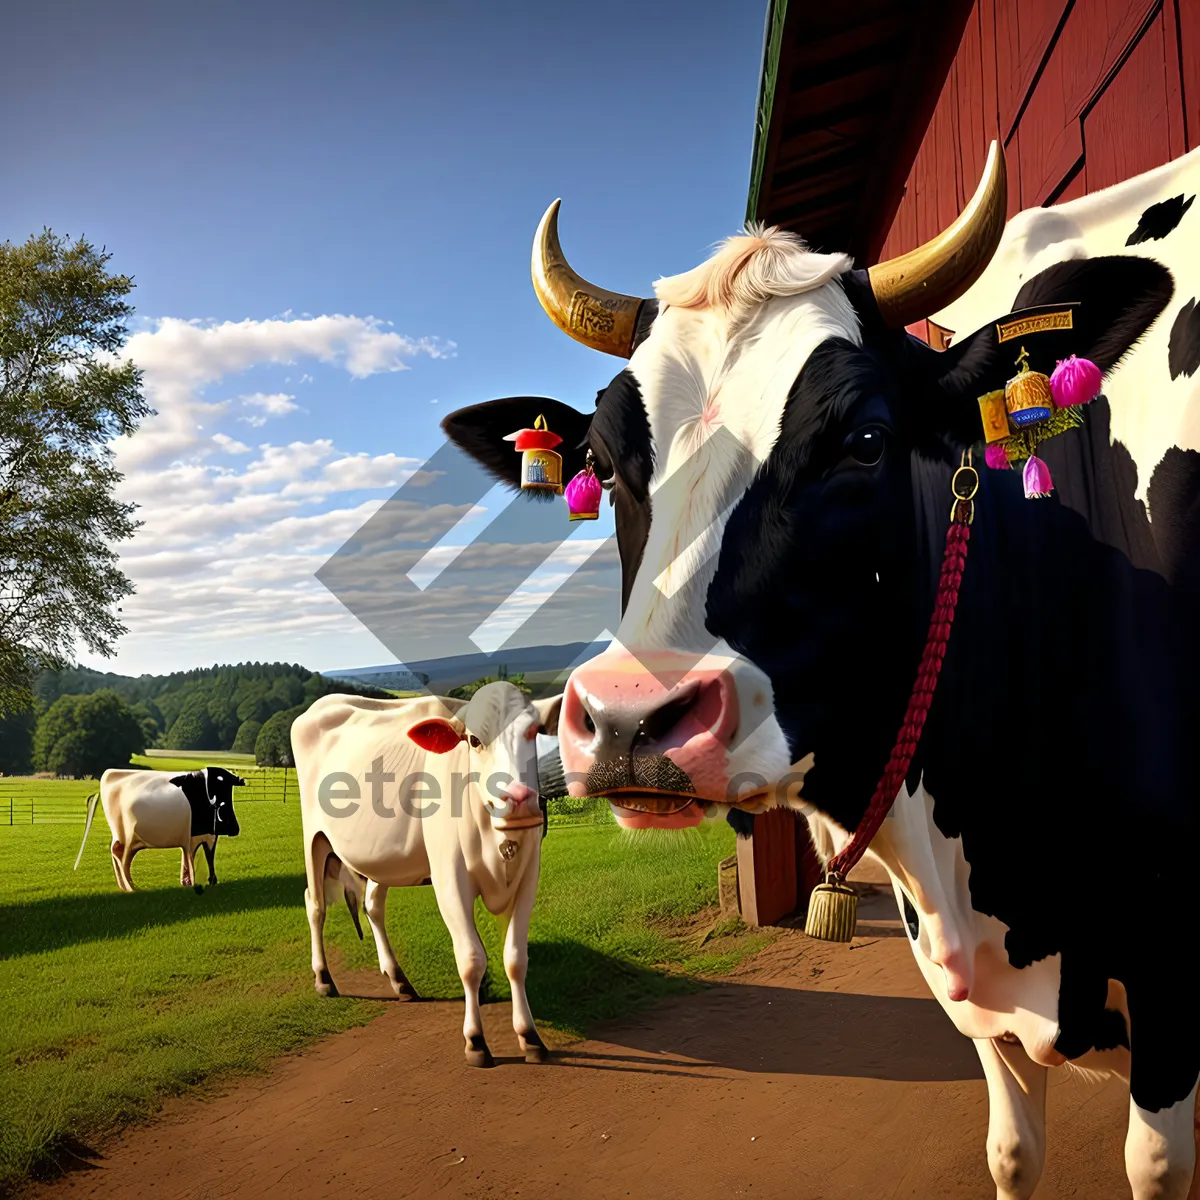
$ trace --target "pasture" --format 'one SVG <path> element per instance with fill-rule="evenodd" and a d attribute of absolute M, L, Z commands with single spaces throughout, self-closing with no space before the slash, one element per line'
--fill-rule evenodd
<path fill-rule="evenodd" d="M 0 1191 L 70 1153 L 72 1144 L 94 1145 L 123 1126 L 153 1112 L 162 1098 L 218 1079 L 263 1070 L 271 1058 L 377 1016 L 387 1005 L 362 999 L 322 1000 L 311 989 L 298 804 L 240 801 L 241 838 L 221 840 L 218 859 L 222 883 L 199 896 L 178 886 L 179 854 L 146 850 L 135 862 L 136 895 L 118 893 L 110 864 L 107 827 L 99 814 L 78 873 L 71 870 L 83 823 L 0 827 L 0 988 Z M 628 1013 L 662 996 L 696 988 L 699 978 L 727 971 L 774 936 L 707 920 L 688 938 L 680 936 L 690 917 L 716 903 L 716 863 L 734 847 L 727 825 L 707 825 L 685 838 L 643 839 L 635 854 L 616 824 L 583 813 L 554 820 L 545 843 L 539 897 L 531 925 L 529 995 L 542 1025 L 579 1035 L 596 1020 Z M 423 997 L 452 999 L 461 996 L 452 950 L 430 887 L 391 892 L 388 928 L 404 968 Z M 325 933 L 335 970 L 376 968 L 371 935 L 360 944 L 345 909 L 332 911 Z M 508 997 L 495 926 L 481 908 L 480 931 L 491 957 L 484 998 Z M 462 1051 L 454 1038 L 445 1047 L 446 1061 L 458 1064 Z"/>

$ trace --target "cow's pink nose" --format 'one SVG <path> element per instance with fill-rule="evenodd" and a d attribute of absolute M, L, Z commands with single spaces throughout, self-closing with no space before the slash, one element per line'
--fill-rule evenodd
<path fill-rule="evenodd" d="M 737 694 L 730 674 L 720 665 L 708 668 L 683 655 L 661 652 L 636 656 L 623 649 L 607 652 L 576 669 L 565 691 L 559 725 L 560 749 L 573 794 L 593 790 L 583 781 L 594 768 L 614 784 L 616 780 L 605 764 L 632 764 L 637 757 L 662 756 L 672 761 L 688 776 L 698 793 L 704 796 L 723 775 L 728 749 L 736 732 L 738 716 Z"/>

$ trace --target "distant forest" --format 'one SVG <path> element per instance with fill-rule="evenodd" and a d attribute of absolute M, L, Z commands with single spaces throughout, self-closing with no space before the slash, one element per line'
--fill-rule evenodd
<path fill-rule="evenodd" d="M 27 768 L 28 749 L 36 722 L 61 696 L 89 695 L 102 690 L 113 691 L 131 706 L 148 733 L 147 744 L 167 750 L 231 750 L 254 754 L 259 733 L 275 714 L 288 714 L 278 722 L 284 747 L 291 720 L 322 695 L 335 692 L 387 698 L 387 691 L 326 678 L 297 664 L 253 662 L 196 669 L 167 675 L 132 677 L 80 667 L 41 672 L 34 686 L 35 710 L 0 720 L 0 772 L 12 773 Z"/>

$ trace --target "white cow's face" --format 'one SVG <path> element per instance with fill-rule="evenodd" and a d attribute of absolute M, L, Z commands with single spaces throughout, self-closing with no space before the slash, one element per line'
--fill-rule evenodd
<path fill-rule="evenodd" d="M 454 718 L 428 718 L 411 727 L 408 737 L 428 752 L 443 754 L 466 742 L 468 778 L 473 785 L 466 794 L 480 797 L 496 830 L 513 830 L 542 825 L 543 816 L 539 802 L 536 734 L 556 735 L 560 697 L 531 703 L 515 685 L 502 681 L 483 686 Z"/>

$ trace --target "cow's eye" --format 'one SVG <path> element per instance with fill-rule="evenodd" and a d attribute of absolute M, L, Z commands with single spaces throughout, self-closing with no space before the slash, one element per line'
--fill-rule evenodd
<path fill-rule="evenodd" d="M 854 430 L 846 439 L 845 448 L 849 457 L 859 464 L 865 466 L 873 466 L 879 463 L 883 455 L 885 446 L 885 431 L 880 425 L 870 425 Z"/>
<path fill-rule="evenodd" d="M 469 744 L 472 749 L 478 749 L 481 747 L 481 743 L 479 739 L 473 735 L 469 735 Z"/>

